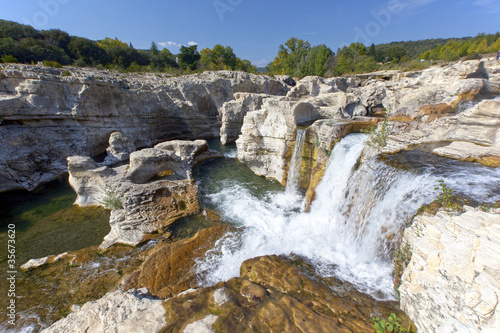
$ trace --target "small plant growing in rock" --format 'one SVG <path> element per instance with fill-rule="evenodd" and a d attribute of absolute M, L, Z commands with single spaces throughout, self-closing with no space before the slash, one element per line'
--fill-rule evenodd
<path fill-rule="evenodd" d="M 387 141 L 389 134 L 389 126 L 388 122 L 389 122 L 390 111 L 388 110 L 380 127 L 372 126 L 369 130 L 361 131 L 369 135 L 366 141 L 366 144 L 371 147 L 378 150 L 383 147 L 387 146 Z"/>
<path fill-rule="evenodd" d="M 452 212 L 457 210 L 458 208 L 452 200 L 453 194 L 454 194 L 454 190 L 448 187 L 446 183 L 445 183 L 443 179 L 438 180 L 438 185 L 434 189 L 440 191 L 439 195 L 438 195 L 437 199 L 444 208 L 447 209 Z"/>
<path fill-rule="evenodd" d="M 393 261 L 394 271 L 394 288 L 399 297 L 399 288 L 401 284 L 401 278 L 404 271 L 408 265 L 410 261 L 412 256 L 412 252 L 411 245 L 406 242 L 399 247 L 395 252 Z"/>
<path fill-rule="evenodd" d="M 123 205 L 120 197 L 112 190 L 108 189 L 104 189 L 105 194 L 104 195 L 101 200 L 98 200 L 100 204 L 101 204 L 107 209 L 111 210 L 115 210 L 123 208 Z"/>
<path fill-rule="evenodd" d="M 401 318 L 399 318 L 393 313 L 391 313 L 386 321 L 384 318 L 382 318 L 376 317 L 371 319 L 374 324 L 374 327 L 377 333 L 393 332 L 398 333 L 403 332 L 407 332 L 412 333 L 413 331 L 401 327 L 401 322 L 402 322 Z"/>
<path fill-rule="evenodd" d="M 68 70 L 64 70 L 61 75 L 64 77 L 69 76 L 71 76 L 71 74 Z"/>

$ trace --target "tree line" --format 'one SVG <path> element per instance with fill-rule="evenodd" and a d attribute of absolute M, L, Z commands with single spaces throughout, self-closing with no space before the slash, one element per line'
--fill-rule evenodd
<path fill-rule="evenodd" d="M 108 37 L 97 41 L 75 36 L 71 36 L 66 32 L 56 29 L 39 31 L 30 26 L 0 19 L 0 61 L 5 62 L 36 63 L 42 61 L 56 66 L 63 65 L 71 65 L 81 67 L 91 66 L 126 71 L 147 71 L 154 72 L 187 73 L 208 70 L 240 70 L 250 72 L 256 72 L 256 68 L 247 60 L 243 60 L 237 57 L 231 47 L 227 46 L 217 45 L 212 49 L 207 48 L 199 52 L 196 45 L 190 46 L 181 46 L 179 54 L 174 55 L 167 48 L 160 51 L 156 43 L 152 42 L 150 49 L 142 50 L 134 48 L 132 44 Z"/>
<path fill-rule="evenodd" d="M 396 42 L 385 44 L 365 46 L 360 41 L 338 49 L 336 53 L 323 44 L 311 46 L 309 42 L 293 37 L 279 47 L 279 51 L 273 62 L 266 67 L 268 73 L 275 74 L 283 74 L 301 77 L 309 75 L 326 76 L 338 76 L 347 74 L 362 73 L 388 69 L 400 69 L 407 70 L 420 69 L 430 66 L 430 60 L 454 61 L 463 57 L 467 59 L 480 59 L 482 54 L 497 52 L 500 48 L 500 33 L 491 34 L 480 34 L 475 37 L 467 37 L 456 39 L 433 39 L 416 41 Z"/>
<path fill-rule="evenodd" d="M 56 29 L 39 31 L 30 26 L 0 19 L 0 61 L 5 62 L 35 63 L 42 61 L 56 66 L 67 65 L 82 67 L 89 66 L 128 71 L 166 72 L 176 74 L 199 72 L 207 70 L 237 70 L 256 73 L 257 69 L 249 61 L 238 58 L 231 47 L 220 45 L 198 51 L 197 45 L 181 46 L 179 54 L 173 54 L 167 49 L 160 50 L 154 41 L 149 50 L 141 50 L 115 38 L 106 38 L 97 41 L 70 35 L 63 31 Z M 268 74 L 283 74 L 299 77 L 312 75 L 321 76 L 336 76 L 355 73 L 364 73 L 378 70 L 395 69 L 411 70 L 428 67 L 431 61 L 453 61 L 464 57 L 468 59 L 480 58 L 482 54 L 500 51 L 500 32 L 495 34 L 480 34 L 475 37 L 467 37 L 455 39 L 432 39 L 416 41 L 398 42 L 366 46 L 359 42 L 344 46 L 335 52 L 324 44 L 312 46 L 309 42 L 293 37 L 280 46 L 274 60 L 265 67 Z"/>

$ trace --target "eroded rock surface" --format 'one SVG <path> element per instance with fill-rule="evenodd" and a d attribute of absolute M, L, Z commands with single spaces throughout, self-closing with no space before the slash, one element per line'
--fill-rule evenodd
<path fill-rule="evenodd" d="M 499 210 L 486 212 L 466 206 L 463 214 L 453 215 L 441 210 L 434 216 L 419 216 L 415 218 L 412 227 L 406 230 L 405 239 L 412 245 L 412 259 L 403 275 L 400 290 L 402 308 L 415 323 L 420 332 L 500 332 L 499 308 L 500 294 L 500 214 Z"/>
<path fill-rule="evenodd" d="M 293 260 L 275 256 L 266 256 L 247 260 L 241 265 L 241 276 L 209 288 L 204 288 L 171 298 L 165 301 L 167 324 L 164 332 L 179 332 L 200 324 L 201 318 L 211 318 L 208 329 L 221 332 L 373 332 L 373 324 L 370 320 L 372 315 L 387 315 L 393 311 L 404 318 L 404 314 L 395 308 L 395 303 L 387 302 L 377 302 L 369 296 L 354 291 L 342 283 L 331 281 L 327 283 L 316 277 L 307 264 L 299 260 Z"/>
<path fill-rule="evenodd" d="M 178 138 L 186 139 L 217 137 L 220 131 L 219 110 L 225 102 L 231 100 L 236 92 L 261 93 L 273 95 L 285 95 L 290 87 L 282 80 L 240 72 L 220 71 L 173 78 L 165 75 L 145 74 L 125 74 L 93 69 L 71 68 L 59 69 L 26 65 L 5 65 L 0 82 L 0 138 L 3 143 L 0 149 L 0 191 L 19 189 L 33 189 L 39 184 L 53 179 L 66 171 L 65 159 L 69 156 L 82 155 L 94 157 L 105 152 L 110 134 L 117 131 L 123 133 L 135 147 L 147 147 L 166 140 Z M 69 71 L 71 75 L 62 77 L 63 70 Z"/>
<path fill-rule="evenodd" d="M 161 298 L 167 298 L 187 290 L 193 286 L 197 286 L 196 279 L 196 275 L 192 268 L 195 266 L 196 259 L 202 257 L 206 251 L 212 248 L 217 240 L 223 236 L 227 228 L 224 226 L 199 230 L 193 237 L 172 243 L 161 243 L 157 245 L 139 269 L 127 277 L 122 283 L 121 288 L 125 289 L 146 287 L 150 290 L 152 294 Z"/>
<path fill-rule="evenodd" d="M 58 321 L 48 328 L 41 332 L 48 333 L 87 332 L 139 332 L 149 333 L 160 332 L 166 323 L 165 318 L 165 310 L 162 305 L 162 300 L 150 298 L 149 290 L 145 289 L 125 291 L 118 290 L 107 294 L 98 300 L 86 303 L 65 318 Z"/>
<path fill-rule="evenodd" d="M 222 156 L 215 152 L 209 150 L 205 140 L 187 141 L 174 140 L 158 144 L 153 148 L 144 149 L 130 154 L 130 164 L 110 167 L 96 163 L 92 158 L 83 156 L 72 156 L 68 158 L 69 182 L 77 194 L 76 204 L 81 206 L 94 205 L 102 205 L 113 210 L 110 217 L 111 231 L 105 238 L 101 246 L 106 248 L 116 243 L 136 245 L 144 241 L 147 234 L 161 232 L 178 219 L 199 212 L 198 195 L 198 189 L 191 179 L 191 169 L 197 163 L 205 159 Z"/>

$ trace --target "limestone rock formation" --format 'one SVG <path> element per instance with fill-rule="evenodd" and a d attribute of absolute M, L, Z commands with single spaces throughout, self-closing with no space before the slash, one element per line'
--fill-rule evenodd
<path fill-rule="evenodd" d="M 130 164 L 113 167 L 99 166 L 92 158 L 83 156 L 72 156 L 68 158 L 69 182 L 77 194 L 76 204 L 81 206 L 94 205 L 102 205 L 113 210 L 110 217 L 111 231 L 105 238 L 101 246 L 106 248 L 116 243 L 136 245 L 143 241 L 146 234 L 162 231 L 178 219 L 199 212 L 198 197 L 198 188 L 191 180 L 191 170 L 196 163 L 208 158 L 221 157 L 217 152 L 208 150 L 207 142 L 203 140 L 197 140 L 193 142 L 175 140 L 158 144 L 154 147 L 134 152 L 130 156 Z"/>
<path fill-rule="evenodd" d="M 48 328 L 41 330 L 45 333 L 91 332 L 139 332 L 149 333 L 158 332 L 166 325 L 165 316 L 165 310 L 162 305 L 162 300 L 151 298 L 148 290 L 145 288 L 137 290 L 131 290 L 127 292 L 118 290 L 107 294 L 100 299 L 92 302 L 88 302 L 66 317 L 58 321 Z"/>
<path fill-rule="evenodd" d="M 136 149 L 135 145 L 125 136 L 120 132 L 114 132 L 110 134 L 109 142 L 109 146 L 106 150 L 107 156 L 105 160 L 105 164 L 110 165 L 114 163 L 124 161 L 128 159 L 131 153 L 135 151 Z"/>
<path fill-rule="evenodd" d="M 393 311 L 400 317 L 405 318 L 404 314 L 395 308 L 395 302 L 379 302 L 364 294 L 357 292 L 337 281 L 326 282 L 314 276 L 313 271 L 309 265 L 298 258 L 290 259 L 274 256 L 265 256 L 247 260 L 242 264 L 239 278 L 234 278 L 224 283 L 220 283 L 213 287 L 200 289 L 173 297 L 164 302 L 167 321 L 166 331 L 186 331 L 192 327 L 201 325 L 209 331 L 232 332 L 244 332 L 248 331 L 259 332 L 372 332 L 373 324 L 370 320 L 371 316 L 381 315 L 386 316 Z"/>
<path fill-rule="evenodd" d="M 434 216 L 419 216 L 415 218 L 412 227 L 405 231 L 405 239 L 412 245 L 412 259 L 403 275 L 400 290 L 402 308 L 415 323 L 420 332 L 500 332 L 499 306 L 500 296 L 500 211 L 480 211 L 470 207 L 465 207 L 466 211 L 458 215 L 451 215 L 447 212 L 441 210 Z"/>
<path fill-rule="evenodd" d="M 261 109 L 264 97 L 265 99 L 269 95 L 262 94 L 236 93 L 234 96 L 235 100 L 227 102 L 222 106 L 221 113 L 221 119 L 220 140 L 223 145 L 233 142 L 237 139 L 240 133 L 244 117 L 247 112 Z"/>
<path fill-rule="evenodd" d="M 386 147 L 381 147 L 380 152 L 387 153 L 396 153 L 418 144 L 445 142 L 452 142 L 447 147 L 437 148 L 434 152 L 440 155 L 470 161 L 476 161 L 489 166 L 500 166 L 500 99 L 485 99 L 474 106 L 455 115 L 440 118 L 429 123 L 424 121 L 402 122 L 396 122 L 392 123 L 389 139 Z M 364 157 L 369 158 L 377 152 L 367 152 Z"/>
<path fill-rule="evenodd" d="M 294 140 L 294 133 L 298 124 L 303 124 L 321 118 L 321 116 L 317 109 L 311 103 L 305 102 L 291 101 L 285 97 L 279 98 L 269 98 L 264 100 L 261 110 L 248 112 L 244 119 L 243 125 L 241 130 L 242 134 L 236 142 L 238 150 L 238 159 L 251 168 L 254 173 L 275 179 L 284 184 L 285 180 L 287 160 L 286 159 L 289 143 Z"/>
<path fill-rule="evenodd" d="M 166 140 L 178 138 L 199 138 L 218 137 L 220 132 L 219 111 L 224 102 L 231 100 L 236 92 L 261 93 L 273 95 L 285 95 L 290 87 L 282 80 L 246 73 L 229 71 L 209 72 L 176 78 L 163 75 L 147 74 L 128 74 L 92 69 L 64 68 L 70 72 L 71 76 L 62 76 L 63 69 L 59 69 L 24 65 L 5 65 L 0 82 L 0 137 L 3 144 L 0 148 L 0 192 L 15 189 L 33 189 L 39 184 L 53 179 L 66 171 L 65 159 L 69 156 L 82 155 L 94 157 L 106 152 L 110 134 L 119 131 L 129 139 L 130 144 L 140 148 L 147 147 Z"/>
<path fill-rule="evenodd" d="M 196 276 L 193 271 L 196 259 L 204 255 L 206 251 L 212 248 L 217 240 L 223 236 L 227 229 L 225 226 L 215 227 L 199 230 L 195 236 L 172 243 L 162 243 L 158 244 L 147 258 L 139 269 L 127 277 L 122 282 L 121 288 L 126 289 L 147 287 L 153 295 L 163 298 L 167 298 L 178 294 L 189 289 L 192 285 L 196 285 Z"/>

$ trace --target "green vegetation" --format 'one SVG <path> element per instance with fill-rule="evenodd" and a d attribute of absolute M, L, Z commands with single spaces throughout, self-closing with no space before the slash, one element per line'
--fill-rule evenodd
<path fill-rule="evenodd" d="M 211 70 L 226 69 L 256 72 L 256 68 L 247 60 L 238 59 L 229 46 L 216 45 L 213 50 L 207 49 L 203 50 L 201 57 L 196 45 L 187 47 L 182 46 L 178 55 L 174 55 L 167 49 L 159 50 L 158 46 L 153 41 L 149 50 L 140 50 L 116 38 L 107 37 L 102 40 L 95 41 L 80 37 L 72 36 L 65 32 L 57 29 L 39 31 L 30 26 L 0 19 L 0 60 L 4 63 L 37 63 L 42 61 L 44 65 L 58 68 L 68 65 L 83 67 L 89 66 L 131 72 L 162 72 L 172 74 L 183 74 Z"/>
<path fill-rule="evenodd" d="M 1 60 L 2 63 L 18 63 L 18 61 L 14 56 L 10 55 L 5 55 L 3 56 L 2 56 L 0 60 Z"/>
<path fill-rule="evenodd" d="M 367 131 L 361 131 L 369 135 L 366 141 L 367 145 L 378 150 L 381 148 L 386 146 L 389 133 L 389 126 L 388 122 L 389 122 L 390 111 L 388 110 L 380 127 L 373 126 Z"/>
<path fill-rule="evenodd" d="M 492 53 L 500 50 L 500 33 L 491 34 L 480 34 L 475 37 L 467 37 L 456 39 L 433 39 L 417 41 L 395 42 L 377 45 L 372 44 L 368 47 L 358 42 L 339 48 L 335 54 L 325 45 L 311 46 L 309 42 L 292 37 L 284 44 L 280 45 L 278 53 L 273 62 L 267 66 L 267 71 L 272 74 L 285 74 L 300 77 L 310 75 L 329 76 L 334 75 L 339 76 L 347 74 L 365 73 L 380 70 L 396 69 L 406 71 L 425 69 L 431 65 L 431 61 L 453 61 L 462 58 L 466 60 L 481 58 L 481 54 Z"/>
<path fill-rule="evenodd" d="M 299 76 L 315 75 L 324 76 L 327 71 L 327 64 L 333 54 L 331 50 L 323 44 L 312 47 L 308 42 L 303 40 L 293 37 L 284 44 L 280 45 L 278 54 L 275 58 L 272 64 L 268 65 L 268 71 L 273 74 Z"/>
<path fill-rule="evenodd" d="M 400 247 L 395 251 L 394 256 L 393 262 L 394 270 L 394 288 L 399 296 L 399 288 L 401 284 L 401 278 L 404 271 L 408 265 L 410 261 L 412 256 L 412 251 L 410 243 L 405 243 L 400 245 Z"/>
<path fill-rule="evenodd" d="M 97 200 L 104 206 L 104 208 L 111 210 L 115 210 L 123 208 L 123 205 L 120 197 L 112 190 L 108 189 L 104 189 L 105 194 L 101 200 Z"/>
<path fill-rule="evenodd" d="M 401 318 L 399 318 L 393 313 L 391 313 L 388 318 L 387 320 L 377 317 L 371 319 L 374 323 L 374 327 L 377 333 L 396 332 L 394 333 L 407 332 L 414 332 L 409 330 L 402 327 L 401 326 L 401 322 L 402 322 Z"/>
<path fill-rule="evenodd" d="M 443 45 L 439 45 L 434 48 L 423 53 L 419 57 L 419 59 L 452 61 L 457 60 L 464 56 L 467 59 L 475 59 L 480 58 L 479 54 L 493 53 L 500 50 L 500 34 L 498 31 L 497 33 L 488 35 L 484 34 L 480 34 L 473 38 L 467 39 L 452 39 L 448 41 Z"/>
<path fill-rule="evenodd" d="M 458 208 L 456 204 L 452 201 L 454 190 L 448 187 L 446 183 L 445 183 L 443 179 L 438 180 L 438 184 L 435 188 L 435 190 L 441 191 L 440 192 L 437 198 L 438 202 L 446 209 L 452 212 L 456 211 Z"/>
<path fill-rule="evenodd" d="M 154 41 L 148 50 L 135 49 L 132 44 L 108 37 L 98 41 L 70 35 L 63 31 L 56 29 L 39 31 L 30 26 L 0 19 L 0 60 L 5 63 L 37 63 L 41 61 L 56 62 L 64 66 L 69 65 L 81 67 L 90 66 L 132 72 L 140 71 L 149 72 L 161 72 L 178 75 L 209 70 L 238 70 L 256 73 L 257 69 L 249 61 L 238 58 L 230 46 L 215 45 L 212 49 L 206 48 L 199 52 L 196 45 L 181 47 L 179 54 L 175 55 L 166 49 L 160 50 Z M 365 73 L 380 70 L 396 69 L 403 70 L 419 70 L 429 67 L 433 61 L 451 61 L 461 59 L 478 59 L 483 54 L 495 52 L 500 49 L 500 33 L 491 34 L 480 34 L 475 37 L 467 37 L 455 39 L 435 39 L 400 42 L 366 46 L 358 42 L 338 49 L 336 53 L 324 44 L 313 46 L 307 41 L 293 37 L 280 46 L 276 57 L 266 68 L 268 74 L 279 75 L 284 74 L 299 77 L 312 75 L 327 76 Z"/>

